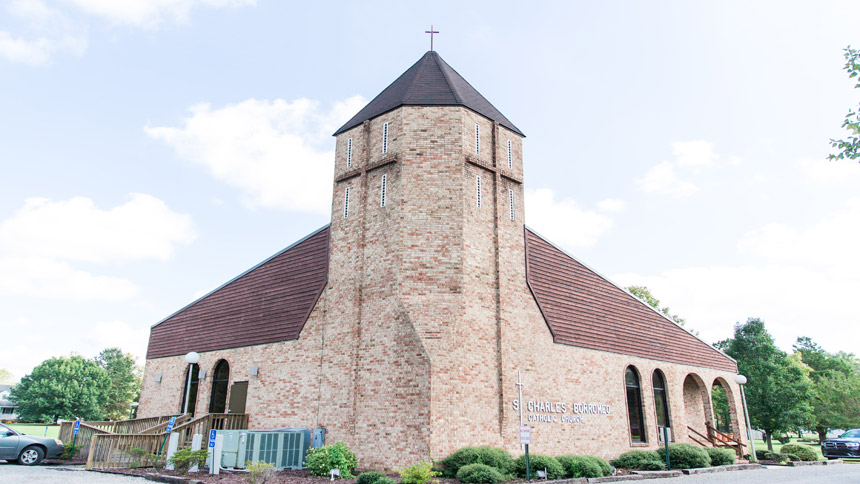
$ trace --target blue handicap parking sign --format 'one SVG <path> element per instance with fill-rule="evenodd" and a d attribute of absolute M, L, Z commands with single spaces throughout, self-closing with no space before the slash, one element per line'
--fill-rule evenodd
<path fill-rule="evenodd" d="M 214 448 L 215 444 L 215 441 L 217 433 L 215 429 L 211 429 L 213 430 L 210 430 L 208 446 L 210 448 Z"/>
<path fill-rule="evenodd" d="M 80 420 L 77 420 L 74 425 L 73 434 L 78 434 L 79 432 L 80 424 Z"/>
<path fill-rule="evenodd" d="M 166 433 L 170 433 L 175 423 L 176 418 L 175 416 L 170 418 L 168 425 L 166 429 Z"/>

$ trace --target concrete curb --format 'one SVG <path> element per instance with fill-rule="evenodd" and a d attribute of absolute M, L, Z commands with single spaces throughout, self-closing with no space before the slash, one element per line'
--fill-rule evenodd
<path fill-rule="evenodd" d="M 650 479 L 667 478 L 678 477 L 682 475 L 682 472 L 679 470 L 671 470 L 669 471 L 631 471 L 635 475 L 641 475 L 645 479 Z"/>
<path fill-rule="evenodd" d="M 824 466 L 828 465 L 832 465 L 843 464 L 843 462 L 840 458 L 835 460 L 817 461 L 800 461 L 796 462 L 792 461 L 787 463 L 787 466 L 794 467 L 815 465 Z"/>
<path fill-rule="evenodd" d="M 686 475 L 712 473 L 747 470 L 760 469 L 765 467 L 759 464 L 749 463 L 751 464 L 737 464 L 704 468 L 688 469 L 683 469 L 682 472 Z"/>
<path fill-rule="evenodd" d="M 94 472 L 140 478 L 152 481 L 174 484 L 205 484 L 204 481 L 199 480 L 188 477 L 172 476 L 153 473 L 146 473 L 145 475 L 133 474 L 129 474 L 124 472 L 107 469 L 91 469 L 90 472 Z"/>

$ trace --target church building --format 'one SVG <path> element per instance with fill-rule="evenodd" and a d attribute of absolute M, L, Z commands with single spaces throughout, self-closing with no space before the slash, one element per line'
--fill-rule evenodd
<path fill-rule="evenodd" d="M 198 414 L 231 412 L 248 414 L 251 429 L 287 427 L 325 428 L 327 442 L 345 441 L 357 455 L 360 469 L 393 469 L 421 461 L 440 460 L 464 445 L 491 445 L 520 455 L 519 427 L 531 427 L 531 452 L 553 455 L 574 454 L 613 458 L 628 450 L 657 448 L 667 426 L 673 441 L 704 445 L 719 417 L 711 401 L 716 388 L 728 398 L 727 432 L 746 444 L 743 411 L 735 361 L 662 315 L 525 225 L 523 133 L 433 50 L 429 51 L 336 132 L 331 222 L 152 327 L 138 417 L 181 413 L 185 407 L 186 381 L 191 372 L 189 411 Z M 189 352 L 199 352 L 200 362 L 190 368 L 183 357 Z"/>

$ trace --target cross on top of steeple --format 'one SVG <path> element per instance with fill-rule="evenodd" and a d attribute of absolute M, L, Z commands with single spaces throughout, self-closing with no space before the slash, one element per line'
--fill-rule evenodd
<path fill-rule="evenodd" d="M 431 26 L 430 30 L 424 32 L 430 34 L 431 46 L 430 51 L 432 51 L 434 50 L 433 45 L 433 35 L 440 32 L 434 30 L 432 23 Z"/>

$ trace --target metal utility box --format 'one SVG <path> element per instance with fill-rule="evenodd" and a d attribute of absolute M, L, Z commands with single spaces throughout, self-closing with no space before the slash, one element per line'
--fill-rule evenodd
<path fill-rule="evenodd" d="M 247 462 L 255 463 L 261 461 L 274 464 L 277 469 L 303 469 L 305 457 L 311 442 L 311 433 L 309 429 L 293 428 L 285 428 L 269 431 L 235 430 L 219 430 L 218 434 L 224 436 L 221 460 L 222 467 L 229 468 L 245 468 Z"/>
<path fill-rule="evenodd" d="M 322 447 L 325 443 L 325 428 L 317 428 L 313 430 L 312 447 L 316 449 Z"/>

